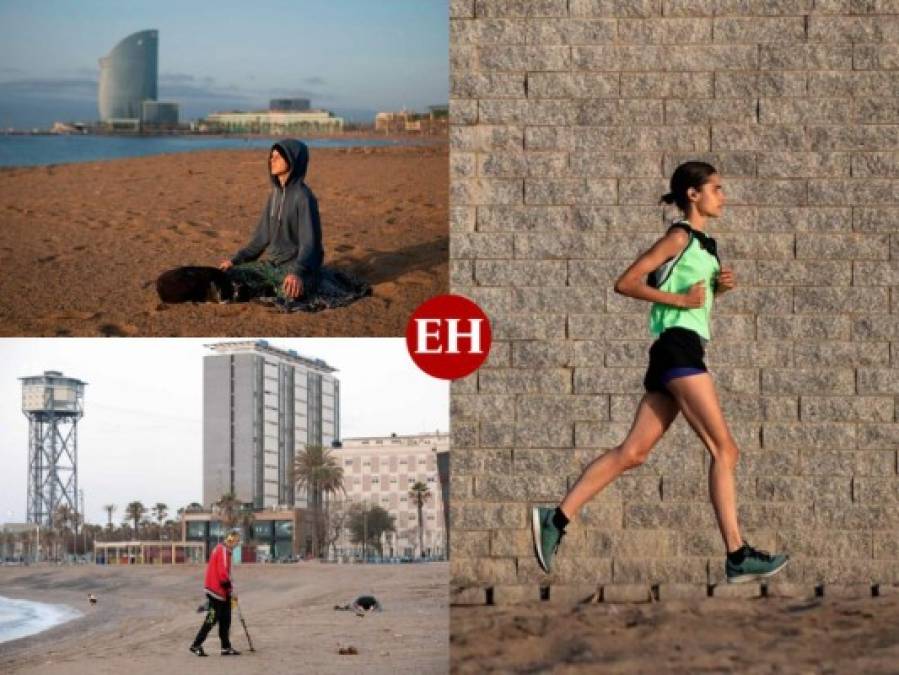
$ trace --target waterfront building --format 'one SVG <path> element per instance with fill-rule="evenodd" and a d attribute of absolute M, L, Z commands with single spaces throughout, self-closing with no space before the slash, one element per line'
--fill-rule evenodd
<path fill-rule="evenodd" d="M 203 504 L 209 508 L 227 493 L 233 493 L 240 502 L 254 509 L 303 508 L 308 507 L 306 491 L 295 487 L 293 479 L 293 462 L 299 448 L 318 445 L 329 449 L 340 437 L 340 382 L 334 374 L 337 370 L 322 360 L 299 355 L 296 351 L 276 348 L 264 340 L 215 343 L 207 346 L 214 353 L 204 357 L 203 472 Z"/>
<path fill-rule="evenodd" d="M 444 508 L 447 497 L 443 488 L 448 477 L 442 476 L 440 457 L 449 456 L 449 433 L 434 433 L 346 438 L 333 452 L 344 472 L 345 506 L 355 503 L 380 506 L 395 517 L 396 532 L 384 541 L 384 556 L 417 557 L 421 554 L 437 557 L 446 557 L 446 513 Z M 423 551 L 419 551 L 418 515 L 415 501 L 409 494 L 411 486 L 418 481 L 425 483 L 430 494 L 423 507 Z M 351 543 L 348 531 L 344 527 L 344 532 L 337 542 L 338 555 L 351 555 L 357 553 L 358 546 Z"/>
<path fill-rule="evenodd" d="M 144 30 L 130 35 L 122 40 L 104 57 L 99 60 L 100 70 L 98 93 L 98 105 L 100 121 L 106 123 L 116 122 L 121 127 L 124 120 L 140 120 L 142 113 L 143 102 L 147 100 L 155 101 L 158 97 L 158 30 Z"/>
<path fill-rule="evenodd" d="M 238 111 L 232 112 L 212 113 L 204 119 L 208 127 L 235 133 L 271 133 L 275 134 L 301 132 L 330 133 L 341 133 L 344 126 L 344 120 L 325 110 L 285 111 L 268 110 L 270 111 L 244 112 Z"/>

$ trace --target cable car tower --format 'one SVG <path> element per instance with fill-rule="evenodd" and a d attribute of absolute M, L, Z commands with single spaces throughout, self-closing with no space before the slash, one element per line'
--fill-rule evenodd
<path fill-rule="evenodd" d="M 54 513 L 59 506 L 67 505 L 72 514 L 79 514 L 77 467 L 77 423 L 83 415 L 83 396 L 85 383 L 77 379 L 66 377 L 59 371 L 45 371 L 43 375 L 19 378 L 22 382 L 22 409 L 29 422 L 27 509 L 27 522 L 51 528 Z"/>

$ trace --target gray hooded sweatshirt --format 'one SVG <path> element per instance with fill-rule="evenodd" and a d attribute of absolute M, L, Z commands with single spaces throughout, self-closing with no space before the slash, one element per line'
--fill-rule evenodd
<path fill-rule="evenodd" d="M 287 159 L 290 168 L 288 179 L 283 187 L 277 177 L 270 175 L 273 189 L 262 213 L 251 241 L 234 255 L 231 261 L 235 265 L 256 260 L 264 251 L 268 250 L 268 259 L 276 266 L 287 266 L 288 270 L 306 281 L 316 275 L 322 264 L 324 256 L 317 199 L 304 181 L 309 161 L 308 147 L 302 142 L 294 139 L 286 139 L 273 144 L 272 149 L 278 148 Z"/>

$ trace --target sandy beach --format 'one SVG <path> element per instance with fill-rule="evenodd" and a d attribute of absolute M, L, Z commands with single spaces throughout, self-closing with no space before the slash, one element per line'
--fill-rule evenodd
<path fill-rule="evenodd" d="M 880 597 L 859 599 L 824 598 L 790 599 L 786 598 L 673 600 L 644 604 L 530 604 L 514 607 L 452 607 L 451 665 L 453 673 L 515 672 L 592 673 L 899 673 L 899 586 Z"/>
<path fill-rule="evenodd" d="M 373 295 L 344 308 L 312 314 L 280 314 L 267 307 L 249 304 L 159 304 L 154 281 L 163 270 L 184 265 L 215 265 L 249 241 L 270 188 L 264 150 L 206 151 L 64 165 L 0 170 L 0 336 L 401 336 L 411 312 L 424 300 L 448 289 L 448 160 L 446 144 L 384 148 L 312 149 L 307 182 L 319 198 L 326 264 L 358 274 L 373 284 Z"/>
<path fill-rule="evenodd" d="M 0 568 L 0 595 L 69 604 L 83 611 L 85 616 L 34 636 L 0 644 L 0 673 L 80 674 L 188 672 L 193 673 L 445 673 L 448 669 L 448 565 L 444 563 L 409 565 L 332 565 L 309 562 L 295 565 L 237 566 L 235 576 L 243 613 L 257 652 L 229 658 L 219 657 L 216 628 L 205 643 L 209 658 L 197 658 L 186 650 L 204 617 L 195 610 L 202 601 L 202 566 L 55 567 L 49 565 Z M 358 618 L 351 612 L 334 612 L 333 605 L 347 603 L 362 592 L 372 592 L 383 604 L 385 611 Z M 231 633 L 233 645 L 241 651 L 248 645 L 235 612 Z M 339 647 L 356 647 L 359 655 L 338 655 Z M 98 605 L 89 608 L 86 598 L 90 591 L 98 597 Z"/>

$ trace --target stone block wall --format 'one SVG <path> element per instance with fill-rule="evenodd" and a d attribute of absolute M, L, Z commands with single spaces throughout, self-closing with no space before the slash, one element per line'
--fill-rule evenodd
<path fill-rule="evenodd" d="M 675 165 L 689 158 L 710 161 L 721 171 L 729 201 L 724 216 L 706 229 L 718 239 L 722 260 L 734 268 L 739 288 L 717 299 L 708 359 L 729 424 L 742 452 L 737 471 L 740 522 L 756 547 L 789 551 L 794 561 L 778 578 L 784 585 L 853 587 L 899 583 L 899 426 L 896 401 L 899 394 L 899 2 L 892 0 L 451 0 L 451 288 L 480 302 L 491 318 L 495 339 L 487 365 L 452 387 L 452 586 L 471 601 L 482 601 L 487 588 L 496 602 L 550 597 L 573 597 L 598 589 L 711 587 L 723 579 L 723 549 L 707 495 L 708 452 L 680 417 L 644 465 L 622 476 L 588 506 L 566 539 L 551 576 L 542 575 L 533 557 L 528 522 L 529 506 L 556 503 L 587 462 L 625 438 L 640 396 L 647 359 L 649 305 L 613 293 L 613 280 L 664 231 L 663 211 L 657 204 Z"/>

